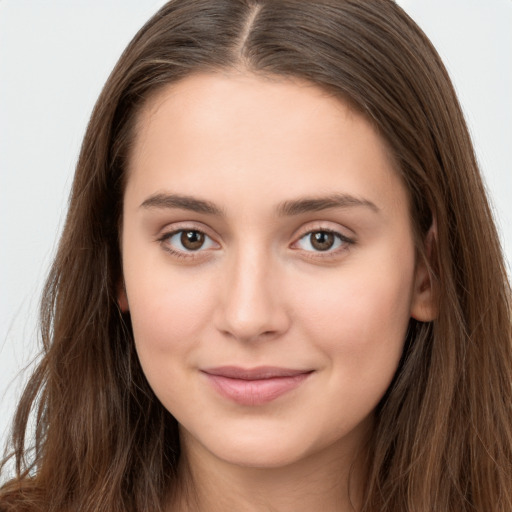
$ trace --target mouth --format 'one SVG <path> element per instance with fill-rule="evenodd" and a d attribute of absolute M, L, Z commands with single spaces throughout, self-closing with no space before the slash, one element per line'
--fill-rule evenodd
<path fill-rule="evenodd" d="M 234 366 L 225 366 L 223 367 L 211 368 L 200 370 L 207 378 L 212 387 L 223 397 L 240 405 L 253 406 L 261 405 L 270 402 L 300 386 L 312 374 L 313 370 L 292 369 L 266 366 L 248 369 Z"/>

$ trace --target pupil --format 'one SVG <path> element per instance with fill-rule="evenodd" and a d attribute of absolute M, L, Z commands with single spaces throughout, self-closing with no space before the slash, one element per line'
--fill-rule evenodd
<path fill-rule="evenodd" d="M 312 234 L 311 242 L 313 247 L 318 250 L 323 251 L 330 249 L 334 243 L 334 234 L 327 232 L 317 232 Z"/>
<path fill-rule="evenodd" d="M 204 243 L 204 234 L 200 232 L 196 231 L 184 231 L 181 236 L 181 242 L 184 247 L 190 250 L 196 250 L 200 248 Z"/>

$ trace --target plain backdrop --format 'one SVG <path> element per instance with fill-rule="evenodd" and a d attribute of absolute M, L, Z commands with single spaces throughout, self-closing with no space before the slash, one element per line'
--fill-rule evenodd
<path fill-rule="evenodd" d="M 53 254 L 65 214 L 67 197 L 80 144 L 90 112 L 105 80 L 124 47 L 139 28 L 164 2 L 152 0 L 0 0 L 0 442 L 3 447 L 15 404 L 30 372 L 30 363 L 37 353 L 37 310 L 41 288 Z M 437 47 L 452 77 L 467 118 L 486 183 L 492 199 L 508 262 L 512 262 L 512 208 L 510 200 L 512 187 L 512 0 L 398 0 L 399 4 L 416 20 Z"/>

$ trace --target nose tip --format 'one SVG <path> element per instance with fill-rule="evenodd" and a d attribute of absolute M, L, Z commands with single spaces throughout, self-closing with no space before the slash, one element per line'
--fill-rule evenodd
<path fill-rule="evenodd" d="M 231 279 L 226 280 L 223 297 L 219 302 L 217 310 L 217 328 L 224 334 L 240 341 L 248 342 L 274 338 L 286 331 L 289 325 L 289 319 L 278 289 L 280 284 L 270 278 L 269 271 L 251 271 L 246 268 L 233 274 Z"/>
<path fill-rule="evenodd" d="M 276 323 L 270 316 L 253 305 L 252 310 L 248 315 L 245 311 L 239 311 L 243 308 L 237 307 L 237 312 L 231 311 L 225 316 L 221 331 L 227 335 L 241 341 L 249 342 L 261 339 L 267 339 L 278 335 L 281 330 Z"/>

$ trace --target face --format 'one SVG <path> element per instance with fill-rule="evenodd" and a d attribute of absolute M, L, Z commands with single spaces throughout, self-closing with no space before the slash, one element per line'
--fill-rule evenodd
<path fill-rule="evenodd" d="M 122 249 L 125 291 L 118 297 L 122 308 L 130 311 L 137 351 L 147 379 L 160 401 L 179 421 L 183 441 L 224 462 L 257 467 L 286 465 L 328 449 L 357 449 L 371 421 L 372 412 L 390 384 L 399 362 L 410 316 L 427 321 L 430 313 L 424 266 L 416 261 L 407 194 L 384 141 L 361 115 L 313 85 L 297 81 L 260 78 L 249 75 L 210 75 L 193 76 L 169 87 L 150 100 L 139 117 L 124 199 Z"/>

